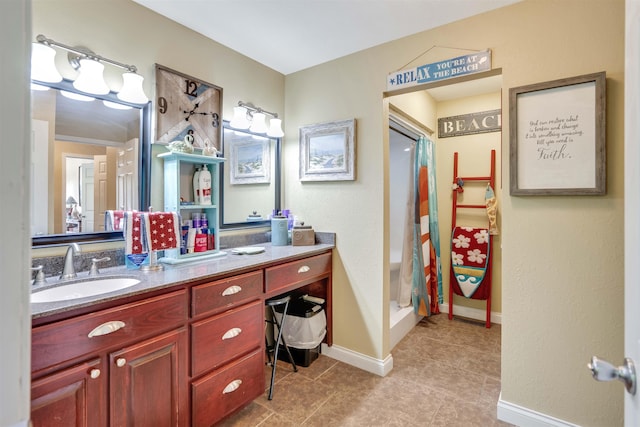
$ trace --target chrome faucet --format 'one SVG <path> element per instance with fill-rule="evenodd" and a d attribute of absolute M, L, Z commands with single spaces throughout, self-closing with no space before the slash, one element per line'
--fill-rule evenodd
<path fill-rule="evenodd" d="M 64 260 L 64 265 L 62 273 L 59 279 L 71 279 L 76 277 L 77 275 L 75 271 L 74 262 L 74 255 L 81 252 L 80 246 L 75 242 L 70 244 L 67 250 Z"/>

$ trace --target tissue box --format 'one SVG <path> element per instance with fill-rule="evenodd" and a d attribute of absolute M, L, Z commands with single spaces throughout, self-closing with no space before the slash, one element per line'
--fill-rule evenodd
<path fill-rule="evenodd" d="M 315 245 L 315 233 L 311 226 L 294 226 L 292 230 L 291 240 L 293 246 L 306 246 Z"/>

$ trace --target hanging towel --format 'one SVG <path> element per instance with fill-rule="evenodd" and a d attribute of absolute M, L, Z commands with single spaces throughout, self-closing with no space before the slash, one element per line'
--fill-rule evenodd
<path fill-rule="evenodd" d="M 485 200 L 487 213 L 489 221 L 489 235 L 498 235 L 499 233 L 497 225 L 497 202 L 495 194 L 493 189 L 489 183 L 487 186 L 485 193 Z"/>
<path fill-rule="evenodd" d="M 487 268 L 489 264 L 490 246 L 490 238 L 488 229 L 467 227 L 455 227 L 452 233 L 451 254 L 452 254 L 451 263 L 453 274 L 456 280 L 451 285 L 455 293 L 469 298 L 480 299 L 487 299 L 489 286 L 482 286 L 485 282 L 485 278 L 487 274 Z"/>
<path fill-rule="evenodd" d="M 179 215 L 175 212 L 145 212 L 143 226 L 144 234 L 148 248 L 155 251 L 160 250 L 179 248 L 181 235 L 180 230 L 181 221 Z"/>
<path fill-rule="evenodd" d="M 143 229 L 142 225 L 143 217 L 143 212 L 131 211 L 125 211 L 123 214 L 124 222 L 123 220 L 124 226 L 123 232 L 125 240 L 125 256 L 128 261 L 126 263 L 128 267 L 137 267 L 144 263 L 148 257 L 148 253 L 144 238 L 143 237 Z"/>
<path fill-rule="evenodd" d="M 125 211 L 121 210 L 107 210 L 105 213 L 105 221 L 104 225 L 106 231 L 118 231 L 123 230 L 124 224 L 124 215 Z"/>

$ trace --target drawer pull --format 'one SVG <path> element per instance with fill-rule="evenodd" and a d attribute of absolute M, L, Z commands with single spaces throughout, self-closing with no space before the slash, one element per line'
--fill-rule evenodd
<path fill-rule="evenodd" d="M 239 335 L 242 331 L 242 329 L 240 328 L 235 327 L 230 329 L 226 332 L 224 334 L 222 337 L 222 340 L 230 339 L 235 337 Z"/>
<path fill-rule="evenodd" d="M 118 367 L 124 367 L 126 364 L 126 359 L 124 358 L 118 358 L 116 361 L 117 368 Z"/>
<path fill-rule="evenodd" d="M 227 288 L 222 292 L 222 296 L 226 296 L 231 295 L 238 293 L 242 291 L 242 289 L 240 286 L 234 285 Z"/>
<path fill-rule="evenodd" d="M 308 266 L 304 265 L 298 269 L 298 273 L 305 273 L 311 270 L 312 269 Z"/>
<path fill-rule="evenodd" d="M 98 369 L 92 369 L 90 372 L 90 376 L 92 379 L 96 379 L 101 375 L 101 371 Z"/>
<path fill-rule="evenodd" d="M 242 383 L 242 379 L 236 379 L 228 384 L 224 389 L 222 393 L 227 394 L 233 392 L 239 388 Z"/>
<path fill-rule="evenodd" d="M 91 331 L 88 335 L 89 338 L 105 335 L 115 332 L 124 327 L 125 327 L 125 323 L 121 321 L 110 321 L 100 325 Z"/>

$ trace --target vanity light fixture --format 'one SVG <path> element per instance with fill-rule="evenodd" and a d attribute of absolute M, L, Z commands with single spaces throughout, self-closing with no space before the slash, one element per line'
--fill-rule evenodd
<path fill-rule="evenodd" d="M 91 94 L 100 95 L 105 95 L 111 91 L 104 80 L 103 71 L 104 73 L 104 65 L 101 63 L 92 59 L 86 58 L 79 59 L 79 75 L 72 85 L 79 91 Z"/>
<path fill-rule="evenodd" d="M 265 133 L 269 136 L 278 138 L 284 136 L 281 119 L 278 119 L 278 114 L 267 111 L 239 100 L 237 107 L 234 107 L 234 115 L 229 124 L 232 128 L 239 129 L 248 129 L 254 133 Z M 271 116 L 269 127 L 266 124 L 266 115 Z"/>
<path fill-rule="evenodd" d="M 48 83 L 58 83 L 62 81 L 62 77 L 55 66 L 55 59 L 56 51 L 51 47 L 45 44 L 32 42 L 31 63 L 31 79 Z"/>
<path fill-rule="evenodd" d="M 83 47 L 73 47 L 57 42 L 42 35 L 38 35 L 32 47 L 32 80 L 53 83 L 58 83 L 62 81 L 62 77 L 55 67 L 55 47 L 69 52 L 69 63 L 80 72 L 73 85 L 77 89 L 83 92 L 96 95 L 104 95 L 109 93 L 110 89 L 103 78 L 104 63 L 126 70 L 123 74 L 123 86 L 116 96 L 123 101 L 135 104 L 146 104 L 149 100 L 145 94 L 142 85 L 144 78 L 137 74 L 137 68 L 133 65 L 124 64 L 101 56 Z"/>

